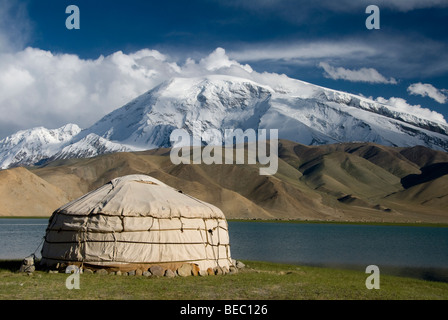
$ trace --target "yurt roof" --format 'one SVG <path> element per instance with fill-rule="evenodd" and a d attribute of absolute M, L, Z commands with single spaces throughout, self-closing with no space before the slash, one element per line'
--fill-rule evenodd
<path fill-rule="evenodd" d="M 226 218 L 219 208 L 190 196 L 182 193 L 175 189 L 152 177 L 145 175 L 129 175 L 112 180 L 101 187 L 57 209 L 55 213 L 83 216 L 93 214 L 101 214 L 115 216 L 148 216 L 160 218 L 173 218 L 177 217 L 194 218 Z"/>

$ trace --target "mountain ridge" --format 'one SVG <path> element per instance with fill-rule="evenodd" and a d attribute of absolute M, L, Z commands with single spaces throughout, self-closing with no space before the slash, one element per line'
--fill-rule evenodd
<path fill-rule="evenodd" d="M 0 141 L 0 168 L 4 169 L 15 166 L 40 164 L 57 159 L 79 158 L 122 151 L 140 151 L 165 147 L 171 147 L 170 135 L 173 130 L 179 128 L 185 129 L 192 136 L 201 136 L 203 144 L 215 143 L 216 138 L 206 129 L 215 129 L 222 132 L 226 129 L 279 129 L 279 138 L 307 145 L 316 145 L 358 141 L 378 143 L 382 145 L 408 147 L 421 145 L 438 150 L 448 151 L 448 125 L 427 118 L 419 117 L 399 110 L 393 106 L 377 102 L 367 98 L 314 85 L 298 80 L 289 78 L 288 87 L 275 87 L 244 78 L 225 75 L 210 75 L 201 77 L 184 78 L 176 77 L 162 83 L 108 114 L 83 131 L 75 125 L 69 125 L 53 130 L 38 128 L 28 130 L 32 139 L 12 145 L 11 141 L 24 134 L 19 132 Z M 72 128 L 71 134 L 61 141 L 44 143 L 47 132 L 63 132 L 68 128 Z"/>
<path fill-rule="evenodd" d="M 79 159 L 59 159 L 39 167 L 17 168 L 0 171 L 0 184 L 15 192 L 7 196 L 0 194 L 0 208 L 11 208 L 13 204 L 20 203 L 24 212 L 15 212 L 16 215 L 48 216 L 66 200 L 72 200 L 107 183 L 114 178 L 130 174 L 147 174 L 197 198 L 215 205 L 223 210 L 229 219 L 265 219 L 333 221 L 407 222 L 448 223 L 448 172 L 438 172 L 439 167 L 448 168 L 448 153 L 423 147 L 390 147 L 372 143 L 343 143 L 314 146 L 308 146 L 285 140 L 279 140 L 279 165 L 277 173 L 271 176 L 260 176 L 258 172 L 259 164 L 226 164 L 222 165 L 190 164 L 173 165 L 170 160 L 170 149 L 164 148 L 135 152 L 120 152 Z M 22 177 L 21 183 L 3 179 L 10 171 Z M 35 210 L 35 199 L 42 199 L 48 204 L 46 209 Z M 29 185 L 28 181 L 45 181 L 45 189 L 40 182 Z M 32 194 L 34 198 L 27 200 L 24 194 Z M 53 193 L 57 201 L 50 202 Z M 0 215 L 8 215 L 1 210 Z"/>

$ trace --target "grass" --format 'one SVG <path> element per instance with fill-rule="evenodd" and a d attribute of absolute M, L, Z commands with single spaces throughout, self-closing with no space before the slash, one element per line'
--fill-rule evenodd
<path fill-rule="evenodd" d="M 86 274 L 80 275 L 80 290 L 68 290 L 65 285 L 68 274 L 52 274 L 42 271 L 37 271 L 30 275 L 17 272 L 21 261 L 0 261 L 0 300 L 34 300 L 38 299 L 61 300 L 252 300 L 448 300 L 448 283 L 401 277 L 380 274 L 380 289 L 367 290 L 365 283 L 368 274 L 359 271 L 280 264 L 250 261 L 245 261 L 246 267 L 236 274 L 223 276 L 160 278 L 137 276 L 125 276 Z"/>

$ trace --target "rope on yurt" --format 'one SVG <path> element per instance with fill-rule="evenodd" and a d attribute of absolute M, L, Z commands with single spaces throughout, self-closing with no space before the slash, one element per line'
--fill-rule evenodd
<path fill-rule="evenodd" d="M 43 243 L 45 240 L 45 236 L 43 236 L 41 241 L 34 252 L 32 254 L 35 258 L 35 255 L 39 248 Z"/>
<path fill-rule="evenodd" d="M 112 253 L 112 261 L 115 261 L 116 259 L 116 254 L 118 249 L 117 246 L 117 238 L 116 236 L 114 227 L 109 224 L 109 219 L 107 218 L 105 218 L 106 224 L 111 230 L 112 236 L 114 240 L 114 245 Z M 120 220 L 121 221 L 123 230 L 124 230 L 124 224 L 123 220 L 121 216 L 119 216 Z"/>
<path fill-rule="evenodd" d="M 162 246 L 160 245 L 161 243 L 161 231 L 160 233 L 161 228 L 160 224 L 160 220 L 161 219 L 157 218 L 158 224 L 158 244 L 159 252 L 159 256 L 158 260 L 161 261 L 162 259 L 161 260 L 162 254 Z"/>
<path fill-rule="evenodd" d="M 182 220 L 182 218 L 183 217 L 179 216 L 180 227 L 180 231 L 183 233 L 184 231 L 184 227 L 183 229 L 184 224 Z M 159 228 L 160 230 L 160 227 Z"/>
<path fill-rule="evenodd" d="M 219 218 L 216 218 L 217 226 L 208 230 L 207 232 L 210 233 L 210 237 L 211 241 L 208 240 L 208 233 L 207 236 L 207 243 L 210 243 L 211 247 L 212 247 L 213 257 L 218 267 L 220 267 L 219 262 L 219 248 L 220 244 L 219 225 Z M 217 230 L 218 234 L 218 241 L 217 245 L 214 244 L 213 239 L 213 231 L 216 230 Z M 217 251 L 217 253 L 216 254 L 215 247 Z"/>
<path fill-rule="evenodd" d="M 114 245 L 113 252 L 112 261 L 115 261 L 116 259 L 116 254 L 118 249 L 117 246 L 117 238 L 115 234 L 115 231 L 112 227 L 112 235 L 114 239 Z"/>
<path fill-rule="evenodd" d="M 231 260 L 229 256 L 230 252 L 230 240 L 229 243 L 224 243 L 223 246 L 224 246 L 226 251 L 225 255 L 228 262 L 232 265 L 232 264 Z M 224 220 L 224 225 L 226 226 L 222 226 L 218 225 L 218 233 L 220 228 L 226 231 L 228 235 L 228 224 L 226 220 Z"/>
<path fill-rule="evenodd" d="M 85 235 L 83 241 L 81 241 L 82 235 L 87 233 L 87 228 L 88 220 L 87 218 L 84 220 L 83 227 L 78 230 L 78 251 L 81 256 L 81 267 L 84 264 L 87 250 L 87 243 Z M 83 243 L 84 247 L 84 253 L 82 253 L 81 247 Z M 84 229 L 84 233 L 80 232 Z"/>
<path fill-rule="evenodd" d="M 220 267 L 219 262 L 220 257 L 219 259 L 220 239 L 220 234 L 219 229 L 220 227 L 219 222 L 220 218 L 216 217 L 217 226 L 215 228 L 211 229 L 208 230 L 209 232 L 213 233 L 213 229 L 217 229 L 218 235 L 218 245 L 216 246 L 218 251 L 218 257 L 216 257 L 216 253 L 214 249 L 215 245 L 208 240 L 208 239 L 207 228 L 205 221 L 205 218 L 203 218 L 205 226 L 206 232 L 207 241 L 206 243 L 211 245 L 213 253 L 214 259 L 215 260 L 218 267 Z M 213 212 L 214 212 L 214 210 L 209 204 L 194 197 L 190 195 L 186 194 L 179 190 L 176 190 L 179 192 L 196 201 L 206 206 Z M 230 260 L 228 254 L 228 249 L 226 244 L 226 254 L 227 260 Z M 159 224 L 159 230 L 160 228 L 160 222 Z M 213 239 L 212 235 L 211 238 Z M 202 238 L 202 233 L 201 236 Z"/>
<path fill-rule="evenodd" d="M 81 249 L 82 243 L 81 238 L 82 234 L 81 231 L 81 227 L 78 231 L 78 247 L 77 251 L 78 251 L 77 253 L 80 254 L 81 258 L 81 264 L 82 266 L 84 262 L 84 258 L 85 254 L 83 256 Z M 74 252 L 76 253 L 76 251 Z"/>
<path fill-rule="evenodd" d="M 218 233 L 218 244 L 217 248 L 218 252 L 218 257 L 217 264 L 220 268 L 219 262 L 220 256 L 220 244 L 221 246 L 220 237 L 220 232 L 219 227 L 220 229 L 219 221 L 220 220 L 216 219 L 217 226 L 216 229 Z"/>
<path fill-rule="evenodd" d="M 213 232 L 213 229 L 216 229 L 218 233 L 218 242 L 217 246 L 218 254 L 217 252 L 218 257 L 216 259 L 216 253 L 214 247 L 216 246 L 212 243 L 211 243 L 214 259 L 215 260 L 218 267 L 220 267 L 219 262 L 220 240 L 220 236 L 219 227 L 220 229 L 219 223 L 219 219 L 217 216 L 215 219 L 217 224 L 218 225 L 214 228 L 209 230 L 209 231 Z M 214 209 L 207 203 L 193 197 L 189 195 L 185 194 L 186 195 L 189 197 L 206 206 L 213 212 L 214 212 Z M 214 238 L 212 237 L 211 237 L 212 239 Z M 209 243 L 209 241 L 206 242 Z M 207 237 L 208 239 L 208 234 Z"/>
<path fill-rule="evenodd" d="M 207 244 L 210 244 L 213 254 L 213 258 L 216 262 L 219 267 L 218 262 L 216 256 L 215 248 L 213 241 L 213 229 L 208 229 L 207 231 L 207 225 L 206 227 L 206 232 L 207 240 Z M 210 240 L 209 237 L 208 232 L 209 234 L 210 232 Z"/>
<path fill-rule="evenodd" d="M 206 244 L 204 245 L 205 255 L 205 259 L 208 260 L 207 248 L 208 244 L 208 240 L 204 241 L 203 233 L 202 230 L 198 229 L 201 237 L 202 243 Z M 206 222 L 205 218 L 202 218 L 202 219 L 204 223 L 204 229 L 207 239 L 207 229 Z"/>

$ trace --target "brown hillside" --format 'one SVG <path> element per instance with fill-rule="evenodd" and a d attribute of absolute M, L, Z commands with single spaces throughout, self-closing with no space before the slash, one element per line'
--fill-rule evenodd
<path fill-rule="evenodd" d="M 424 166 L 444 162 L 448 157 L 445 153 L 422 148 L 394 148 L 365 143 L 351 143 L 320 146 L 306 146 L 288 141 L 279 141 L 279 167 L 275 176 L 259 176 L 259 165 L 244 165 L 230 164 L 222 165 L 190 164 L 172 165 L 169 156 L 169 149 L 161 149 L 131 153 L 117 153 L 86 159 L 59 160 L 41 168 L 32 168 L 31 172 L 56 190 L 61 190 L 71 200 L 99 187 L 116 177 L 137 173 L 150 175 L 191 195 L 220 207 L 228 218 L 261 219 L 290 219 L 356 221 L 448 222 L 446 207 L 448 196 L 446 174 L 428 174 Z M 24 207 L 33 207 L 32 201 L 24 201 L 21 192 L 7 195 L 10 203 L 23 202 Z M 402 181 L 416 181 L 411 187 L 405 188 Z M 40 215 L 49 215 L 48 211 L 42 210 Z M 423 177 L 423 180 L 415 180 L 414 176 Z M 419 151 L 423 160 L 417 161 Z M 12 170 L 0 172 L 6 174 Z"/>
<path fill-rule="evenodd" d="M 13 169 L 0 171 L 0 216 L 49 216 L 56 209 L 67 202 L 68 198 L 65 192 L 25 169 L 23 168 L 15 168 Z"/>

